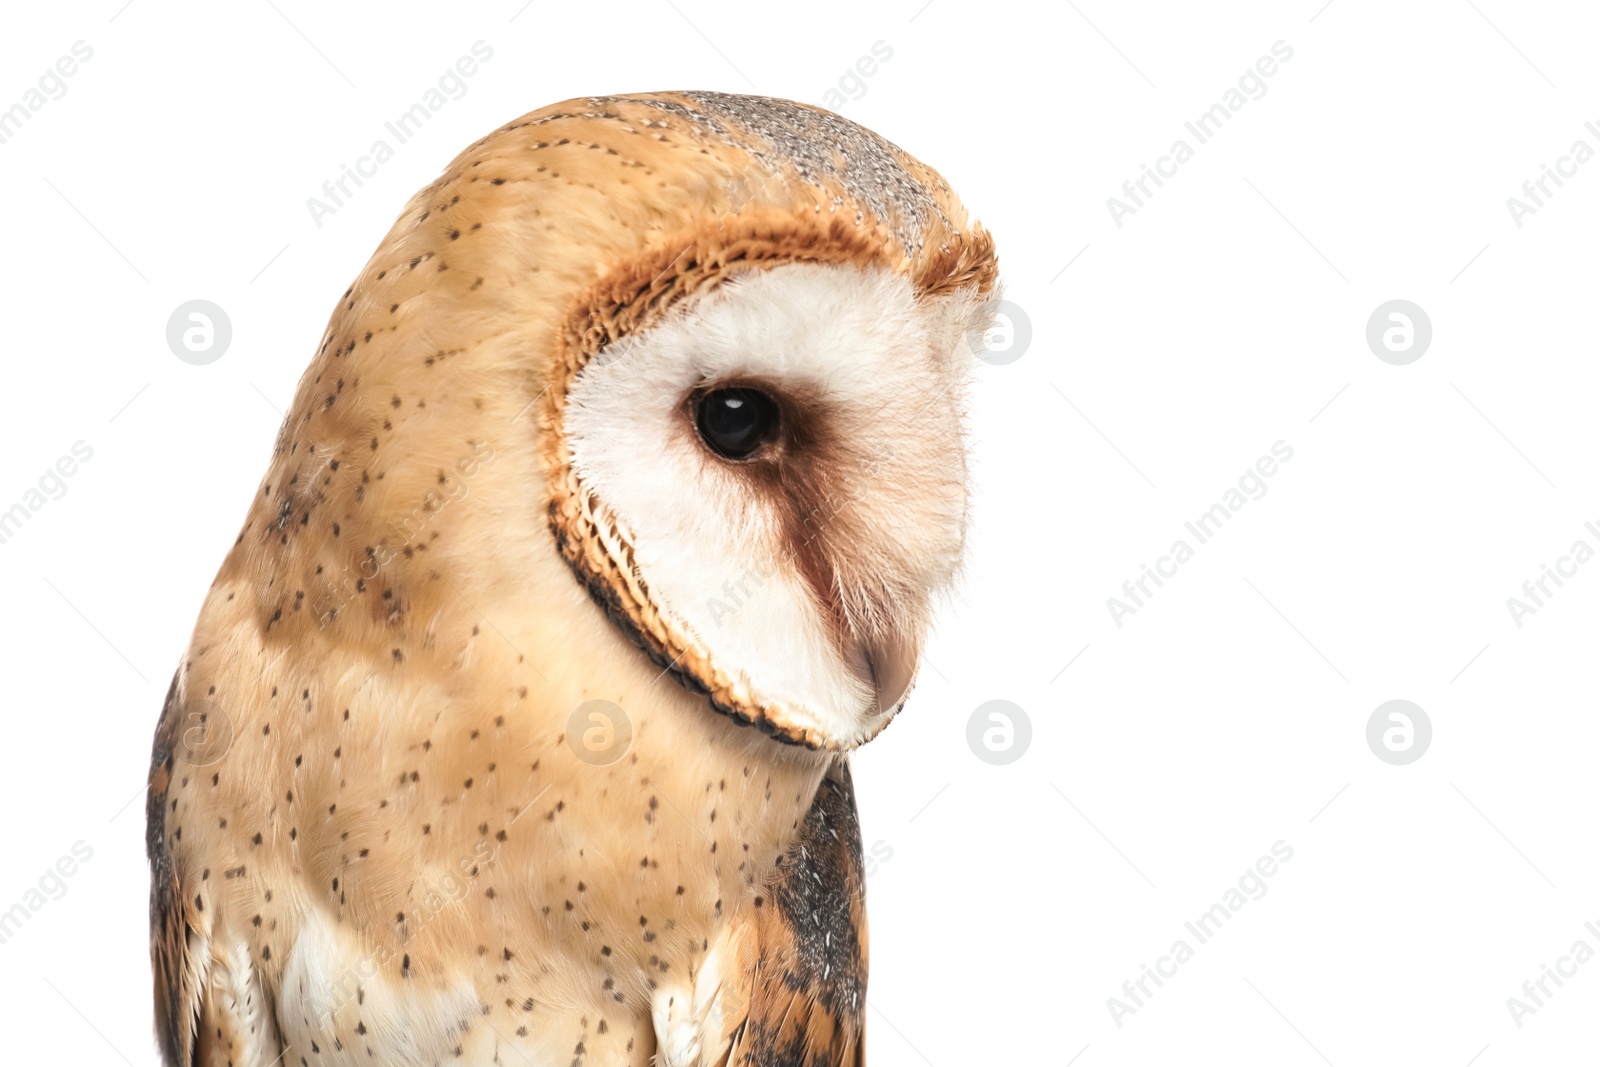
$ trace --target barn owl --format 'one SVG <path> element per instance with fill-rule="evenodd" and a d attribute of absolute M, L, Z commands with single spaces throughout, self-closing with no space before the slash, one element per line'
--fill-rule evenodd
<path fill-rule="evenodd" d="M 206 598 L 156 731 L 147 807 L 157 1036 L 169 1065 L 859 1065 L 868 970 L 861 848 L 847 754 L 879 732 L 906 702 L 936 597 L 952 582 L 963 552 L 968 496 L 961 409 L 974 346 L 999 301 L 994 245 L 935 172 L 873 133 L 826 111 L 779 100 L 699 91 L 578 99 L 531 113 L 471 145 L 410 204 L 338 304 L 287 415 L 244 525 Z"/>

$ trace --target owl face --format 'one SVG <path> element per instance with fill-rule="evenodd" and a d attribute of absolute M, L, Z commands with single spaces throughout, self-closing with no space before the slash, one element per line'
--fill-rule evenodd
<path fill-rule="evenodd" d="M 901 706 L 913 682 L 934 599 L 955 575 L 962 553 L 968 507 L 962 415 L 973 333 L 988 326 L 996 296 L 971 288 L 920 294 L 904 275 L 872 266 L 798 262 L 735 272 L 684 300 L 649 327 L 606 344 L 572 376 L 561 406 L 569 478 L 596 538 L 577 568 L 596 592 L 595 570 L 605 570 L 630 604 L 621 612 L 611 591 L 595 598 L 681 682 L 707 692 L 718 709 L 813 747 L 848 748 L 873 736 Z"/>

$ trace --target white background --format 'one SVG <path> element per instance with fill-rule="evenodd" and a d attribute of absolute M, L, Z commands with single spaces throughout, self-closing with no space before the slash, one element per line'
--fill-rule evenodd
<path fill-rule="evenodd" d="M 1061 6 L 947 0 L 779 6 L 732 2 L 368 4 L 106 2 L 13 9 L 0 42 L 0 107 L 10 106 L 79 39 L 94 55 L 0 152 L 6 368 L 0 511 L 16 503 L 80 439 L 94 455 L 0 552 L 8 691 L 0 911 L 17 902 L 80 839 L 94 854 L 0 951 L 6 1061 L 152 1064 L 142 800 L 150 733 L 203 595 L 241 520 L 294 387 L 333 306 L 407 199 L 467 143 L 524 112 L 575 95 L 677 87 L 756 92 L 818 103 L 878 40 L 893 53 L 840 109 L 938 168 L 997 237 L 1010 297 L 1031 319 L 1032 344 L 1008 366 L 977 365 L 972 414 L 978 492 L 970 570 L 907 712 L 855 761 L 866 842 L 892 854 L 872 871 L 869 1057 L 872 1064 L 1562 1064 L 1593 1061 L 1600 961 L 1587 964 L 1518 1028 L 1505 1002 L 1600 924 L 1594 677 L 1600 561 L 1585 567 L 1518 628 L 1505 603 L 1600 521 L 1594 459 L 1597 160 L 1516 227 L 1505 202 L 1600 120 L 1599 17 L 1585 5 L 1460 0 Z M 494 58 L 338 212 L 315 226 L 305 204 L 481 38 Z M 1105 605 L 1281 439 L 1294 459 L 1120 629 Z M 195 297 L 217 302 L 233 320 L 233 346 L 215 365 L 186 366 L 166 346 L 168 314 Z M 1433 345 L 1408 367 L 1381 363 L 1365 344 L 1367 316 L 1396 297 L 1417 302 L 1433 321 Z M 1420 761 L 1391 767 L 1367 749 L 1367 717 L 1395 697 L 1425 708 L 1435 737 Z M 1033 741 L 1016 763 L 991 767 L 967 748 L 967 718 L 991 698 L 1025 708 Z M 1183 930 L 1280 839 L 1294 855 L 1208 945 Z M 1281 39 L 1294 57 L 1204 146 L 1183 130 Z M 1105 201 L 1182 136 L 1196 156 L 1118 228 Z M 1183 936 L 1197 955 L 1119 1027 L 1106 1002 Z"/>

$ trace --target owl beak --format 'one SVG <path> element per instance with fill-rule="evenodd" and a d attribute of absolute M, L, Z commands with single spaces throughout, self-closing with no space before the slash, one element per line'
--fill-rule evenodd
<path fill-rule="evenodd" d="M 892 714 L 906 698 L 914 681 L 918 664 L 918 651 L 914 644 L 901 638 L 890 636 L 867 644 L 863 651 L 877 700 L 877 713 Z"/>

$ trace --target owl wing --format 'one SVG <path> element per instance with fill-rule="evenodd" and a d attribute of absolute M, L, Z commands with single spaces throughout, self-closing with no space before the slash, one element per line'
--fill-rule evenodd
<path fill-rule="evenodd" d="M 853 785 L 848 767 L 842 760 L 824 779 L 798 837 L 759 893 L 751 922 L 732 932 L 737 948 L 732 954 L 740 988 L 725 990 L 723 1010 L 728 1036 L 725 1054 L 711 1061 L 721 1067 L 860 1067 L 864 1062 L 864 1021 L 868 955 L 862 850 Z"/>
<path fill-rule="evenodd" d="M 178 826 L 169 834 L 169 816 L 177 810 L 168 798 L 174 773 L 199 772 L 179 758 L 185 749 L 175 676 L 156 732 L 147 793 L 147 849 L 151 870 L 150 928 L 153 971 L 156 1035 L 166 1067 L 255 1067 L 277 1061 L 282 1049 L 258 976 L 251 965 L 247 948 L 230 953 L 213 945 L 210 925 L 197 900 L 187 899 L 173 849 L 178 842 Z"/>
<path fill-rule="evenodd" d="M 190 1067 L 195 1061 L 201 978 L 191 960 L 190 945 L 195 936 L 191 915 L 183 902 L 180 882 L 169 846 L 167 829 L 168 795 L 176 765 L 175 741 L 179 728 L 176 697 L 178 678 L 174 676 L 156 732 L 148 781 L 146 815 L 146 843 L 151 872 L 150 899 L 150 929 L 154 987 L 156 1035 L 166 1067 Z"/>

